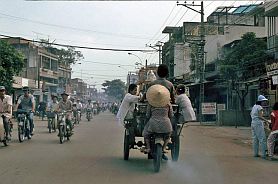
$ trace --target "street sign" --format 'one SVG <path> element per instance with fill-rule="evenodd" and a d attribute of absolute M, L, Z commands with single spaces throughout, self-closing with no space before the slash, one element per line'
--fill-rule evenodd
<path fill-rule="evenodd" d="M 207 114 L 205 115 L 211 114 L 212 115 L 216 115 L 216 103 L 202 103 L 202 114 L 204 115 Z"/>

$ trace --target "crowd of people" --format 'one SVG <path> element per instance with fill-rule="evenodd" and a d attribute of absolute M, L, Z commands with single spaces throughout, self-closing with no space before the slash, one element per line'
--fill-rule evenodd
<path fill-rule="evenodd" d="M 66 112 L 66 122 L 69 126 L 72 134 L 73 134 L 73 127 L 74 127 L 72 119 L 76 116 L 78 111 L 80 112 L 80 119 L 81 121 L 81 116 L 83 112 L 91 112 L 97 115 L 101 111 L 105 111 L 108 107 L 108 103 L 103 103 L 93 102 L 89 99 L 86 103 L 81 103 L 80 99 L 70 98 L 68 93 L 64 92 L 60 95 L 61 99 L 59 100 L 59 96 L 55 93 L 51 93 L 51 98 L 48 103 L 42 101 L 38 104 L 37 108 L 39 111 L 39 117 L 40 115 L 43 121 L 46 116 L 47 119 L 50 114 L 54 114 L 54 120 L 55 126 L 58 130 L 59 123 L 58 115 L 61 112 Z M 28 118 L 30 125 L 30 133 L 29 138 L 34 135 L 34 115 L 36 111 L 36 101 L 34 96 L 29 92 L 31 91 L 29 87 L 22 87 L 23 94 L 17 100 L 16 104 L 13 106 L 12 100 L 11 96 L 6 94 L 6 90 L 5 86 L 0 86 L 0 113 L 3 120 L 5 131 L 6 136 L 10 136 L 8 127 L 12 126 L 12 120 L 13 114 L 17 120 L 17 115 L 19 111 L 28 112 Z M 7 137 L 8 140 L 11 137 Z"/>
<path fill-rule="evenodd" d="M 57 113 L 64 111 L 67 113 L 66 118 L 66 122 L 70 127 L 71 130 L 73 130 L 72 116 L 77 116 L 79 111 L 81 121 L 82 112 L 90 112 L 95 115 L 108 109 L 116 115 L 117 121 L 124 126 L 128 119 L 133 119 L 133 115 L 136 103 L 147 101 L 148 105 L 146 115 L 146 124 L 143 131 L 143 135 L 146 145 L 146 147 L 142 151 L 146 153 L 150 152 L 150 145 L 149 141 L 151 133 L 163 133 L 167 135 L 163 147 L 163 152 L 167 153 L 166 146 L 169 141 L 170 143 L 170 136 L 173 129 L 172 128 L 171 119 L 173 115 L 172 103 L 178 104 L 181 114 L 179 121 L 183 123 L 192 121 L 196 121 L 196 116 L 189 98 L 185 93 L 185 86 L 182 84 L 178 85 L 175 89 L 173 84 L 169 81 L 166 78 L 169 72 L 167 65 L 161 64 L 157 70 L 157 79 L 153 72 L 150 75 L 150 82 L 146 86 L 146 93 L 144 94 L 138 93 L 138 86 L 135 84 L 129 84 L 128 92 L 125 96 L 120 105 L 116 103 L 101 103 L 93 102 L 89 99 L 86 104 L 79 99 L 69 98 L 69 94 L 65 93 L 65 92 L 61 94 L 61 100 L 58 102 L 58 95 L 53 93 L 51 99 L 48 103 L 40 102 L 38 106 L 42 119 L 50 113 L 50 112 L 55 114 L 55 121 L 57 124 L 58 118 Z M 250 114 L 252 119 L 251 125 L 253 144 L 253 149 L 254 157 L 260 157 L 259 152 L 259 146 L 261 149 L 261 157 L 265 159 L 268 158 L 271 160 L 273 159 L 274 145 L 274 141 L 278 134 L 278 102 L 275 103 L 269 121 L 264 116 L 263 105 L 269 100 L 264 96 L 259 94 L 256 104 L 254 105 Z M 34 133 L 34 116 L 36 104 L 34 96 L 30 93 L 30 89 L 27 87 L 23 87 L 23 95 L 19 97 L 13 110 L 12 97 L 8 95 L 7 96 L 5 86 L 0 86 L 0 112 L 3 122 L 6 136 L 9 136 L 8 131 L 8 124 L 11 123 L 12 112 L 21 109 L 29 112 L 30 134 L 32 137 Z M 267 139 L 266 140 L 265 128 L 265 124 L 267 124 L 271 131 Z"/>

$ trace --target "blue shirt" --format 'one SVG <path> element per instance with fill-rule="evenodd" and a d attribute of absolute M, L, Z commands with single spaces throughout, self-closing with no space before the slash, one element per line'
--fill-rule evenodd
<path fill-rule="evenodd" d="M 250 114 L 252 119 L 251 125 L 252 124 L 262 124 L 263 122 L 264 121 L 259 118 L 259 112 L 264 109 L 262 107 L 261 105 L 254 105 Z"/>

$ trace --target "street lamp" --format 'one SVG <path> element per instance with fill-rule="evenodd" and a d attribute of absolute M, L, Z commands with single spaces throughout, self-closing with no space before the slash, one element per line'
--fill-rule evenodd
<path fill-rule="evenodd" d="M 140 61 L 140 64 L 143 65 L 142 63 L 143 63 L 140 57 L 132 53 L 128 53 L 128 55 L 133 55 L 137 57 Z M 137 63 L 139 62 L 135 62 Z M 138 64 L 136 64 L 136 65 L 137 65 Z"/>

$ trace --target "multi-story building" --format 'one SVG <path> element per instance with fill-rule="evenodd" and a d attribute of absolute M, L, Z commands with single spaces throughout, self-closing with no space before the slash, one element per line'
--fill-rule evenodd
<path fill-rule="evenodd" d="M 21 85 L 24 86 L 28 86 L 35 90 L 35 95 L 41 100 L 47 100 L 49 94 L 53 92 L 57 92 L 58 80 L 59 75 L 58 74 L 58 59 L 56 55 L 50 53 L 43 48 L 35 44 L 30 41 L 28 41 L 23 38 L 18 37 L 16 38 L 5 38 L 5 40 L 19 51 L 24 55 L 25 66 L 19 77 L 25 78 L 29 81 Z"/>
<path fill-rule="evenodd" d="M 72 92 L 71 81 L 71 77 L 72 69 L 69 63 L 61 62 L 59 63 L 59 67 L 58 71 L 59 69 L 58 84 L 58 93 L 60 93 L 66 91 L 64 92 L 70 93 Z"/>
<path fill-rule="evenodd" d="M 71 91 L 72 96 L 74 96 L 80 99 L 87 99 L 88 92 L 87 91 L 87 85 L 82 79 L 78 78 L 73 78 L 75 79 L 71 79 L 72 93 Z"/>
<path fill-rule="evenodd" d="M 221 58 L 222 48 L 237 40 L 240 40 L 242 35 L 248 32 L 254 32 L 258 38 L 262 38 L 266 37 L 265 30 L 265 23 L 264 12 L 261 11 L 262 5 L 260 4 L 253 4 L 251 5 L 232 7 L 218 7 L 212 14 L 208 16 L 207 20 L 204 24 L 205 42 L 204 52 L 205 70 L 205 79 L 204 84 L 205 90 L 204 98 L 205 102 L 214 102 L 224 104 L 228 107 L 228 94 L 229 88 L 227 83 L 219 84 L 220 72 L 216 61 Z M 201 22 L 184 22 L 182 27 L 167 27 L 162 31 L 169 34 L 169 41 L 164 44 L 162 51 L 163 63 L 167 64 L 170 70 L 170 78 L 174 82 L 187 84 L 190 89 L 191 99 L 194 106 L 199 109 L 198 104 L 200 87 L 199 78 L 200 74 L 198 69 L 202 53 L 200 53 L 200 34 Z"/>

